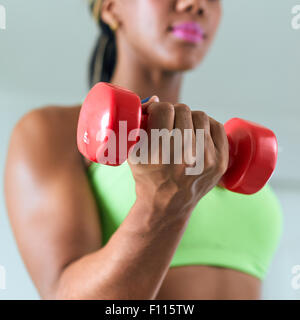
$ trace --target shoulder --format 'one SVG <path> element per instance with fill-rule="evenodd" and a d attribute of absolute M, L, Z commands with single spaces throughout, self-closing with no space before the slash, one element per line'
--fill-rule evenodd
<path fill-rule="evenodd" d="M 36 168 L 40 168 L 46 174 L 46 166 L 50 172 L 52 167 L 56 169 L 64 163 L 75 164 L 82 164 L 82 157 L 78 151 L 76 138 L 78 118 L 80 110 L 80 106 L 65 107 L 55 106 L 48 106 L 32 110 L 25 114 L 16 124 L 11 135 L 9 146 L 7 161 L 7 165 L 16 165 L 20 164 Z"/>
<path fill-rule="evenodd" d="M 33 138 L 35 142 L 49 138 L 47 143 L 54 144 L 58 147 L 66 142 L 74 141 L 74 133 L 76 134 L 78 119 L 80 110 L 80 106 L 68 107 L 52 106 L 48 106 L 32 110 L 24 115 L 17 123 L 13 131 L 12 138 L 19 137 L 25 139 L 24 135 L 28 138 Z M 31 140 L 28 140 L 26 144 L 30 144 Z"/>

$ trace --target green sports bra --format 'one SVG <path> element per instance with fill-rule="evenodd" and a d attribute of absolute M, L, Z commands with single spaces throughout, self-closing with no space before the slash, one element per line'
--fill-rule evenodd
<path fill-rule="evenodd" d="M 280 238 L 282 226 L 282 217 L 281 208 L 277 199 L 269 185 L 266 185 L 261 191 L 253 195 L 245 195 L 234 193 L 220 187 L 216 187 L 200 200 L 192 213 L 186 229 L 171 262 L 170 267 L 190 265 L 206 265 L 223 267 L 237 270 L 250 274 L 262 280 L 265 276 Z M 88 177 L 98 205 L 102 228 L 103 244 L 107 243 L 112 235 L 118 228 L 130 210 L 136 199 L 135 184 L 129 165 L 126 161 L 120 167 L 111 167 L 93 163 L 88 169 Z"/>

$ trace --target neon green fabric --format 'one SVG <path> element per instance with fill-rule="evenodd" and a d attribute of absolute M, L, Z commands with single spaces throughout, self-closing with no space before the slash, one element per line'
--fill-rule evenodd
<path fill-rule="evenodd" d="M 267 271 L 273 255 L 277 247 L 281 232 L 282 224 L 281 208 L 271 188 L 267 185 L 259 192 L 253 195 L 244 195 L 233 193 L 217 186 L 200 200 L 192 213 L 187 227 L 171 262 L 171 267 L 189 265 L 207 265 L 223 267 L 238 270 L 263 279 Z M 118 167 L 105 166 L 94 163 L 89 167 L 88 176 L 98 204 L 102 227 L 103 244 L 107 243 L 109 239 L 125 218 L 135 201 L 135 183 L 129 166 L 127 162 Z"/>

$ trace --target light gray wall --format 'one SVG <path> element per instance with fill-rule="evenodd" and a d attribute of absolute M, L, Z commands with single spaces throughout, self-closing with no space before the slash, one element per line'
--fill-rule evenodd
<path fill-rule="evenodd" d="M 300 173 L 298 169 L 300 125 L 300 97 L 299 93 L 300 61 L 300 30 L 296 31 L 291 28 L 291 9 L 295 4 L 300 4 L 300 0 L 225 0 L 224 5 L 224 16 L 221 28 L 214 46 L 203 64 L 196 70 L 187 75 L 181 100 L 194 108 L 204 109 L 212 116 L 223 122 L 232 117 L 237 116 L 259 122 L 273 129 L 277 134 L 280 146 L 278 167 L 272 179 L 272 183 L 284 209 L 284 232 L 281 243 L 264 286 L 263 297 L 267 299 L 300 299 L 300 291 L 293 290 L 290 284 L 292 276 L 291 271 L 292 266 L 300 263 L 300 214 L 299 210 L 300 182 Z M 0 0 L 7 10 L 7 30 L 0 30 L 0 167 L 2 177 L 9 136 L 14 125 L 21 116 L 30 109 L 49 104 L 72 104 L 80 102 L 87 93 L 87 61 L 97 35 L 97 29 L 89 15 L 85 0 L 62 0 L 42 1 Z M 0 290 L 0 299 L 36 299 L 38 296 L 24 267 L 16 247 L 7 217 L 3 197 L 3 186 L 1 181 L 0 210 L 0 264 L 7 269 L 6 290 Z"/>

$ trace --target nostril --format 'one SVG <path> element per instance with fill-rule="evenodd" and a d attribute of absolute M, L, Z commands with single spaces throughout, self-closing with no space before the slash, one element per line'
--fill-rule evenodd
<path fill-rule="evenodd" d="M 200 15 L 203 15 L 204 11 L 201 7 L 198 11 L 199 16 Z"/>

